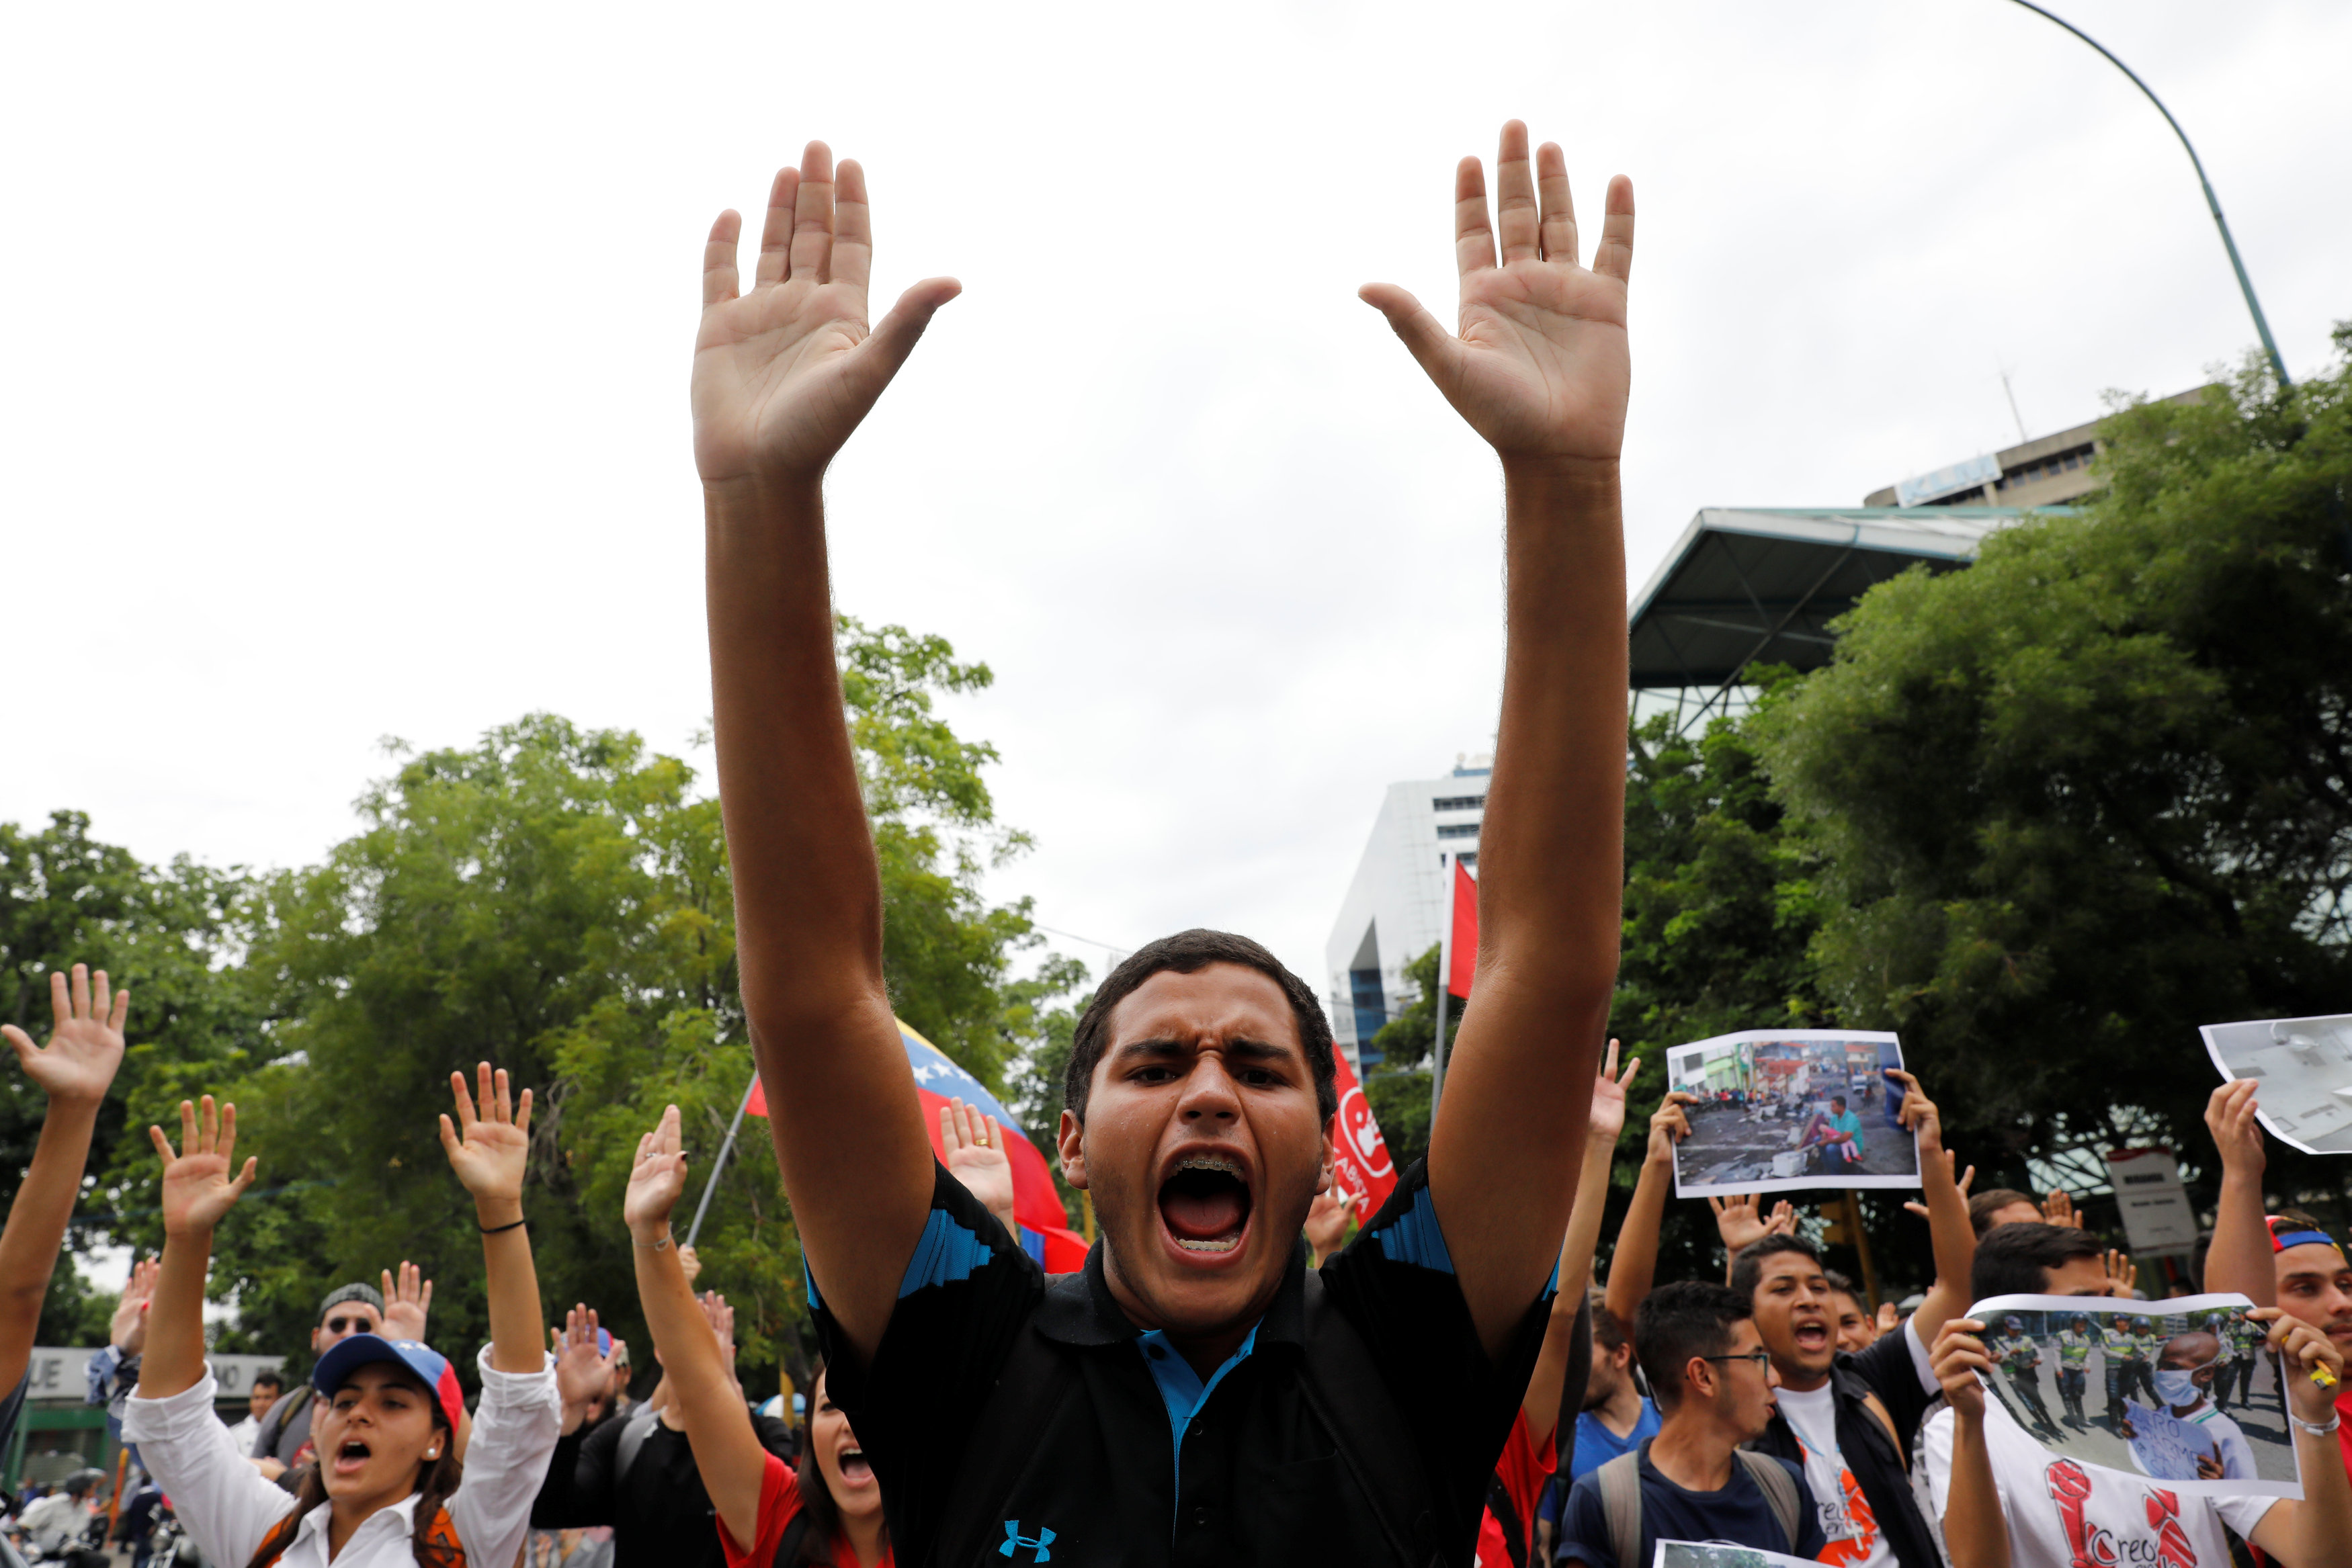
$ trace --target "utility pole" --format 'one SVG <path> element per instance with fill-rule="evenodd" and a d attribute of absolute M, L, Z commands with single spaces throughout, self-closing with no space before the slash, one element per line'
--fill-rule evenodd
<path fill-rule="evenodd" d="M 2070 32 L 2101 54 L 2126 76 L 2158 110 L 2174 131 L 2192 162 L 2210 214 L 2218 229 L 2261 341 L 2282 392 L 2293 386 L 2219 203 L 2199 157 L 2180 124 L 2144 80 L 2110 50 L 2078 27 L 2031 0 L 2014 0 L 2018 4 Z"/>

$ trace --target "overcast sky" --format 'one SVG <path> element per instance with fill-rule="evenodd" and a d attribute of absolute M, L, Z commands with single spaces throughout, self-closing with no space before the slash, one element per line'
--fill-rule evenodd
<path fill-rule="evenodd" d="M 2187 160 L 2151 106 L 2079 41 L 2004 0 L 1382 5 L 1253 4 L 1014 5 L 24 7 L 5 26 L 6 243 L 0 251 L 0 533 L 12 745 L 0 776 L 0 821 L 75 807 L 139 853 L 264 866 L 306 863 L 354 828 L 350 801 L 387 766 L 379 737 L 444 747 L 537 709 L 683 751 L 709 709 L 686 386 L 703 232 L 721 206 L 757 207 L 772 169 L 814 135 L 866 164 L 876 201 L 877 297 L 939 272 L 965 285 L 833 473 L 834 572 L 843 610 L 946 635 L 998 676 L 953 716 L 1002 748 L 999 806 L 1039 847 L 994 883 L 1055 928 L 1124 947 L 1194 923 L 1255 933 L 1311 978 L 1384 788 L 1490 745 L 1499 673 L 1499 484 L 1494 465 L 1353 290 L 1365 279 L 1402 281 L 1450 319 L 1449 169 L 1514 113 L 1563 145 L 1585 209 L 1620 171 L 1638 193 L 1627 504 L 1633 584 L 1701 505 L 1853 505 L 1876 486 L 2018 440 L 2000 370 L 2034 435 L 2095 416 L 2103 389 L 2175 392 L 2253 339 Z M 2324 368 L 2330 320 L 2352 315 L 2352 8 L 2326 0 L 2060 0 L 2157 88 L 2199 142 L 2293 371 Z"/>

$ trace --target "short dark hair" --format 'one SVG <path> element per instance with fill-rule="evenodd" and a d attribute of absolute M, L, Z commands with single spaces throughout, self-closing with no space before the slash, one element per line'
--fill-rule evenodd
<path fill-rule="evenodd" d="M 1990 1216 L 1999 1210 L 2021 1203 L 2041 1211 L 2040 1205 L 2031 1194 L 2006 1188 L 1993 1188 L 1970 1195 L 1968 1205 L 1970 1223 L 1977 1236 L 1982 1238 L 1990 1228 Z"/>
<path fill-rule="evenodd" d="M 1859 1299 L 1860 1294 L 1851 1279 L 1837 1270 L 1824 1269 L 1824 1278 L 1832 1291 Z"/>
<path fill-rule="evenodd" d="M 1680 1401 L 1687 1362 L 1694 1357 L 1724 1354 L 1733 1342 L 1732 1326 L 1752 1316 L 1748 1298 L 1712 1281 L 1674 1281 L 1652 1291 L 1636 1309 L 1634 1330 L 1636 1354 L 1656 1403 L 1668 1408 Z"/>
<path fill-rule="evenodd" d="M 285 1385 L 282 1376 L 277 1372 L 265 1370 L 256 1374 L 251 1382 L 251 1390 L 257 1392 L 266 1387 L 274 1390 L 282 1390 Z"/>
<path fill-rule="evenodd" d="M 2099 1259 L 2104 1252 L 2097 1239 L 2081 1228 L 2046 1224 L 2020 1222 L 1995 1227 L 1978 1242 L 1969 1284 L 1975 1301 L 2012 1294 L 2046 1294 L 2049 1273 L 2079 1258 Z"/>
<path fill-rule="evenodd" d="M 1624 1347 L 1630 1338 L 1626 1323 L 1607 1305 L 1605 1292 L 1596 1287 L 1588 1290 L 1588 1301 L 1594 1341 L 1612 1353 Z"/>
<path fill-rule="evenodd" d="M 1784 1253 L 1801 1254 L 1819 1267 L 1822 1261 L 1819 1251 L 1809 1242 L 1794 1235 L 1775 1234 L 1766 1236 L 1742 1249 L 1734 1260 L 1729 1287 L 1743 1301 L 1751 1301 L 1761 1277 L 1764 1260 L 1772 1256 Z"/>
<path fill-rule="evenodd" d="M 1263 973 L 1282 989 L 1290 1005 L 1315 1088 L 1319 1117 L 1327 1122 L 1337 1111 L 1335 1050 L 1331 1030 L 1314 991 L 1261 945 L 1245 936 L 1196 927 L 1150 943 L 1117 966 L 1098 988 L 1076 1026 L 1065 1083 L 1065 1106 L 1083 1124 L 1094 1070 L 1108 1045 L 1111 1015 L 1118 1003 L 1159 972 L 1192 974 L 1217 963 L 1234 964 Z"/>

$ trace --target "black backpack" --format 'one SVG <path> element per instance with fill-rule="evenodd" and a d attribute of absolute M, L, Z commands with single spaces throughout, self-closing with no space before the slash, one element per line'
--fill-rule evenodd
<path fill-rule="evenodd" d="M 1331 1302 L 1316 1270 L 1305 1273 L 1306 1375 L 1302 1385 L 1310 1407 L 1337 1441 L 1340 1458 L 1367 1500 L 1397 1562 L 1433 1568 L 1468 1568 L 1475 1536 L 1457 1545 L 1458 1558 L 1444 1549 L 1431 1484 L 1375 1359 L 1353 1324 Z M 1032 1323 L 1017 1336 L 965 1449 L 966 1459 L 941 1514 L 936 1555 L 942 1562 L 976 1562 L 987 1542 L 1001 1535 L 1001 1506 L 1018 1480 L 1053 1417 L 1082 1382 L 1076 1351 L 1045 1338 Z M 1049 1277 L 1045 1291 L 1083 1297 L 1091 1288 L 1084 1272 Z"/>

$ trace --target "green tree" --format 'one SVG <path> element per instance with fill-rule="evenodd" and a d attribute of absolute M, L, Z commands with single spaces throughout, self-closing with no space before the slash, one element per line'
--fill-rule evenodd
<path fill-rule="evenodd" d="M 459 1354 L 486 1333 L 471 1212 L 436 1141 L 452 1071 L 488 1059 L 535 1092 L 530 1210 L 545 1301 L 596 1304 L 617 1332 L 642 1335 L 618 1208 L 638 1135 L 677 1103 L 698 1173 L 706 1175 L 754 1071 L 737 988 L 730 885 L 718 802 L 696 795 L 694 770 L 623 731 L 588 731 L 545 714 L 492 729 L 475 746 L 410 754 L 358 802 L 363 827 L 315 866 L 241 884 L 232 913 L 244 960 L 209 981 L 257 1004 L 233 1046 L 193 1053 L 133 1087 L 135 1122 L 165 1118 L 179 1097 L 208 1089 L 236 1098 L 264 1176 L 220 1232 L 215 1293 L 237 1292 L 240 1320 L 224 1344 L 285 1351 L 303 1344 L 323 1289 L 411 1259 L 436 1280 L 432 1335 Z M 1024 904 L 992 905 L 980 893 L 981 874 L 1026 847 L 1026 838 L 996 823 L 982 776 L 994 750 L 960 738 L 930 711 L 934 694 L 983 688 L 985 666 L 958 664 L 945 641 L 842 622 L 845 704 L 884 872 L 887 980 L 900 1015 L 985 1082 L 1052 1027 L 1052 1002 L 1080 971 L 1052 956 L 1015 977 L 1015 955 L 1037 943 Z M 747 1377 L 782 1364 L 805 1374 L 807 1343 L 798 1249 L 764 1127 L 749 1121 L 737 1143 L 700 1237 L 705 1279 L 734 1301 Z M 121 1137 L 112 1154 L 124 1234 L 152 1240 L 153 1160 L 142 1139 Z"/>
<path fill-rule="evenodd" d="M 184 1078 L 242 1071 L 261 1046 L 266 1019 L 254 989 L 237 966 L 247 881 L 240 871 L 209 869 L 183 857 L 159 867 L 92 836 L 87 814 L 61 810 L 39 831 L 0 822 L 0 1017 L 42 1040 L 49 1033 L 49 975 L 80 961 L 108 970 L 116 987 L 131 991 L 131 1047 L 99 1119 L 90 1155 L 91 1185 L 74 1219 L 75 1246 L 142 1234 L 136 1199 L 105 1179 L 110 1150 L 144 1130 L 129 1109 L 171 1089 Z M 0 1209 L 13 1200 L 47 1113 L 46 1097 L 10 1063 L 0 1069 Z M 69 1287 L 70 1270 L 59 1269 L 50 1301 Z"/>
<path fill-rule="evenodd" d="M 2122 405 L 2104 424 L 2105 491 L 2078 516 L 2042 517 L 1993 535 L 1971 570 L 1937 578 L 1915 572 L 1875 588 L 1848 618 L 1832 661 L 1761 719 L 1761 754 L 1816 852 L 1826 918 L 1811 945 L 1822 992 L 1849 1023 L 1903 1030 L 1907 1055 L 1937 1083 L 1951 1141 L 1979 1164 L 2020 1176 L 2028 1155 L 2145 1113 L 2194 1161 L 2213 1073 L 2194 1032 L 2203 1021 L 2341 1011 L 2352 985 L 2352 601 L 2345 515 L 2352 477 L 2352 327 L 2336 333 L 2347 361 L 2282 396 L 2256 368 L 2200 403 Z M 2336 1175 L 2281 1148 L 2271 1168 L 2278 1188 L 2338 1190 Z"/>

